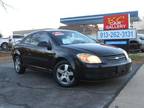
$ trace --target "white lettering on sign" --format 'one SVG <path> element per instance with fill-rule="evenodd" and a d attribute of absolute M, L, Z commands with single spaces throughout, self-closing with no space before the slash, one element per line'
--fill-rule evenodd
<path fill-rule="evenodd" d="M 136 38 L 136 30 L 134 29 L 129 29 L 125 30 L 116 30 L 102 31 L 98 31 L 98 35 L 97 39 L 103 40 L 114 39 L 129 39 Z"/>

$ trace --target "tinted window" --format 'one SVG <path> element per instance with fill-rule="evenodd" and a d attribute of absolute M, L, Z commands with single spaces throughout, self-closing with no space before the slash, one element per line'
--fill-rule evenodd
<path fill-rule="evenodd" d="M 48 35 L 47 32 L 42 32 L 38 35 L 40 35 L 39 42 L 45 41 L 48 42 L 50 40 Z"/>
<path fill-rule="evenodd" d="M 39 42 L 39 38 L 40 38 L 38 33 L 34 34 L 33 34 L 31 38 L 31 44 L 33 45 L 37 45 Z"/>
<path fill-rule="evenodd" d="M 29 35 L 22 40 L 22 43 L 29 44 L 37 46 L 39 42 L 43 42 L 41 41 L 48 42 L 49 41 L 49 37 L 47 33 L 48 32 L 36 32 L 38 33 L 34 33 Z"/>
<path fill-rule="evenodd" d="M 45 32 L 40 32 L 33 34 L 31 37 L 31 44 L 37 46 L 39 43 L 45 41 L 43 42 L 48 42 L 49 41 L 49 37 L 47 33 Z"/>
<path fill-rule="evenodd" d="M 31 43 L 31 36 L 27 36 L 27 37 L 23 39 L 25 40 L 22 40 L 22 43 L 29 44 Z"/>

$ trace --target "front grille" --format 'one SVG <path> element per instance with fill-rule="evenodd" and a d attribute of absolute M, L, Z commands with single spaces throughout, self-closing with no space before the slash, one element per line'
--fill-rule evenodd
<path fill-rule="evenodd" d="M 118 54 L 120 55 L 115 55 L 107 56 L 103 57 L 103 62 L 109 64 L 113 63 L 112 64 L 122 63 L 126 61 L 126 56 L 123 54 Z"/>

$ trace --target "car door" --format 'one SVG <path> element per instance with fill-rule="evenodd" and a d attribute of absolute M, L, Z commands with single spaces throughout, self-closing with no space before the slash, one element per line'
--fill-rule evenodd
<path fill-rule="evenodd" d="M 31 52 L 32 54 L 31 50 L 33 46 L 31 44 L 31 37 L 33 36 L 29 35 L 25 38 L 24 38 L 20 44 L 20 49 L 19 49 L 21 53 L 24 64 L 29 65 L 31 65 L 33 62 L 31 58 Z"/>
<path fill-rule="evenodd" d="M 53 63 L 55 54 L 53 50 L 48 50 L 48 48 L 44 46 L 39 46 L 39 43 L 44 42 L 49 43 L 47 42 L 51 42 L 50 39 L 50 38 L 47 32 L 38 32 L 34 34 L 33 33 L 31 40 L 31 44 L 33 47 L 31 49 L 31 60 L 33 61 L 32 65 L 35 66 L 45 68 L 49 68 L 52 63 Z"/>

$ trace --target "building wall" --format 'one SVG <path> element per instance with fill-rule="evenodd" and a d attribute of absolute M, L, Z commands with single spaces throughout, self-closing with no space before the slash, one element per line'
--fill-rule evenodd
<path fill-rule="evenodd" d="M 143 34 L 144 34 L 144 29 L 142 30 L 137 30 L 138 33 Z"/>
<path fill-rule="evenodd" d="M 65 29 L 74 30 L 82 33 L 86 35 L 96 35 L 98 30 L 98 27 L 94 25 L 67 25 L 65 26 L 60 26 L 59 29 Z"/>
<path fill-rule="evenodd" d="M 136 29 L 141 31 L 144 30 L 144 17 L 141 21 L 135 22 L 133 24 L 133 28 L 137 28 Z"/>
<path fill-rule="evenodd" d="M 38 29 L 26 30 L 14 31 L 13 30 L 13 35 L 17 34 L 21 35 L 25 35 L 30 33 L 33 32 L 41 30 L 46 30 L 51 29 L 53 28 L 44 28 L 42 29 Z"/>

